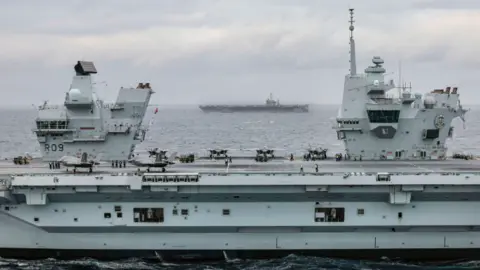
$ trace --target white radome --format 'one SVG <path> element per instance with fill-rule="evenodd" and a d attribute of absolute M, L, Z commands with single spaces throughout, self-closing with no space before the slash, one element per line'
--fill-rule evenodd
<path fill-rule="evenodd" d="M 434 97 L 430 96 L 426 96 L 424 100 L 424 104 L 429 105 L 435 105 L 436 103 L 436 99 Z"/>
<path fill-rule="evenodd" d="M 71 89 L 69 92 L 69 98 L 71 101 L 76 100 L 77 100 L 82 97 L 82 93 L 81 92 L 79 89 Z"/>

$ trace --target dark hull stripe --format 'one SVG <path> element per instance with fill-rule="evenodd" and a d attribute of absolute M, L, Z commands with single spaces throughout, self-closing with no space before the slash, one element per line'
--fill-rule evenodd
<path fill-rule="evenodd" d="M 248 232 L 253 233 L 269 231 L 270 233 L 301 232 L 310 233 L 308 232 L 323 233 L 346 233 L 354 232 L 359 233 L 363 232 L 370 233 L 410 232 L 423 232 L 427 233 L 438 232 L 476 232 L 480 231 L 480 227 L 464 226 L 400 226 L 395 226 L 299 226 L 295 227 L 291 226 L 277 226 L 273 227 L 267 226 L 258 227 L 244 226 L 189 226 L 187 227 L 177 226 L 100 226 L 96 227 L 92 226 L 71 226 L 67 227 L 57 226 L 41 226 L 39 227 L 50 233 L 215 233 L 235 233 Z"/>
<path fill-rule="evenodd" d="M 465 260 L 474 260 L 480 258 L 480 249 L 391 249 L 387 250 L 377 249 L 349 250 L 231 250 L 227 251 L 215 250 L 193 250 L 189 251 L 179 250 L 169 250 L 165 251 L 159 250 L 66 250 L 40 249 L 5 249 L 0 249 L 0 256 L 3 258 L 26 259 L 41 259 L 52 258 L 73 260 L 87 257 L 100 260 L 113 260 L 131 258 L 133 257 L 168 262 L 216 261 L 223 261 L 235 259 L 266 259 L 283 257 L 293 254 L 307 256 L 314 256 L 336 258 L 372 260 L 375 261 L 387 258 L 391 260 L 414 261 L 435 261 L 439 262 Z"/>

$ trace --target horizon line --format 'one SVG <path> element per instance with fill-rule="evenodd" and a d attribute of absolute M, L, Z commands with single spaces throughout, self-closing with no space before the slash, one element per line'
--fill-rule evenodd
<path fill-rule="evenodd" d="M 177 103 L 159 103 L 155 104 L 149 104 L 148 107 L 160 107 L 164 106 L 168 107 L 177 106 L 196 106 L 205 105 L 203 104 L 195 104 L 189 103 L 185 104 Z M 8 105 L 4 104 L 6 105 L 0 105 L 0 109 L 20 109 L 35 108 L 38 106 L 33 104 L 27 105 L 28 104 L 22 105 Z M 304 103 L 306 104 L 316 106 L 340 106 L 343 104 L 339 103 Z M 464 106 L 480 106 L 480 103 L 476 104 L 461 104 Z M 239 105 L 237 104 L 224 104 L 227 105 Z M 60 104 L 53 104 L 56 105 L 62 105 Z"/>

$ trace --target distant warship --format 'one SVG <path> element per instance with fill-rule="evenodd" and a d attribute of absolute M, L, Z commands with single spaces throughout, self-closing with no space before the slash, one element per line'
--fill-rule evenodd
<path fill-rule="evenodd" d="M 207 112 L 222 112 L 226 113 L 231 112 L 290 112 L 296 112 L 305 113 L 309 111 L 309 104 L 290 104 L 288 105 L 280 104 L 279 100 L 275 101 L 272 94 L 270 94 L 269 98 L 266 100 L 264 105 L 200 105 L 199 107 L 202 111 Z"/>

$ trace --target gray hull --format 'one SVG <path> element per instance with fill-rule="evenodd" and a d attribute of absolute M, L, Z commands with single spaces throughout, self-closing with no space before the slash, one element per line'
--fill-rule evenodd
<path fill-rule="evenodd" d="M 131 229 L 127 232 L 128 227 L 123 226 L 104 228 L 101 233 L 99 228 L 69 228 L 73 232 L 47 232 L 51 229 L 40 228 L 2 212 L 0 216 L 0 224 L 2 228 L 0 235 L 0 256 L 5 258 L 36 259 L 56 258 L 61 259 L 73 259 L 89 257 L 104 260 L 110 260 L 137 257 L 169 262 L 203 261 L 208 260 L 226 261 L 236 259 L 260 259 L 286 256 L 290 254 L 307 255 L 354 259 L 382 260 L 386 257 L 390 259 L 433 261 L 477 259 L 480 257 L 480 232 L 464 231 L 460 228 L 456 231 L 445 230 L 418 232 L 389 232 L 385 231 L 361 232 L 289 232 L 281 228 L 270 228 L 270 232 L 241 233 L 243 232 L 217 233 L 213 227 L 210 232 L 196 233 L 148 232 L 144 230 Z M 67 204 L 63 204 L 68 210 L 72 209 Z"/>
<path fill-rule="evenodd" d="M 309 105 L 280 105 L 276 106 L 256 105 L 243 105 L 245 106 L 237 105 L 239 106 L 231 105 L 232 106 L 226 105 L 202 105 L 198 107 L 204 112 L 210 113 L 211 112 L 231 113 L 236 112 L 262 112 L 285 113 L 305 113 L 309 112 Z"/>
<path fill-rule="evenodd" d="M 143 175 L 156 181 L 142 179 L 132 167 L 113 169 L 106 166 L 99 166 L 94 173 L 67 173 L 64 169 L 50 170 L 43 163 L 20 166 L 0 163 L 0 175 L 15 175 L 9 190 L 1 192 L 2 206 L 0 210 L 0 257 L 37 259 L 50 257 L 69 259 L 88 257 L 111 259 L 140 257 L 163 261 L 226 260 L 241 258 L 268 258 L 296 254 L 365 259 L 435 260 L 475 259 L 480 256 L 480 231 L 478 215 L 474 214 L 480 206 L 478 170 L 480 162 L 457 160 L 413 162 L 336 162 L 327 160 L 319 163 L 319 173 L 313 173 L 312 162 L 275 162 L 259 164 L 238 161 L 226 172 L 219 162 L 174 165 L 169 172 L 177 169 L 183 173 L 149 174 Z M 162 223 L 136 223 L 134 213 L 136 207 L 162 207 L 164 219 Z M 345 218 L 343 222 L 316 222 L 314 210 L 319 207 L 345 207 Z M 187 171 L 204 171 L 197 182 L 166 181 L 161 177 L 182 176 Z M 393 171 L 391 182 L 380 183 L 375 180 L 377 171 Z M 300 164 L 305 168 L 305 173 L 299 173 Z M 223 209 L 229 209 L 229 215 L 222 214 Z M 347 178 L 342 172 L 353 172 Z M 359 216 L 359 208 L 365 211 Z M 249 167 L 249 172 L 241 172 Z M 189 211 L 184 215 L 182 209 Z M 107 211 L 111 216 L 105 218 Z"/>

